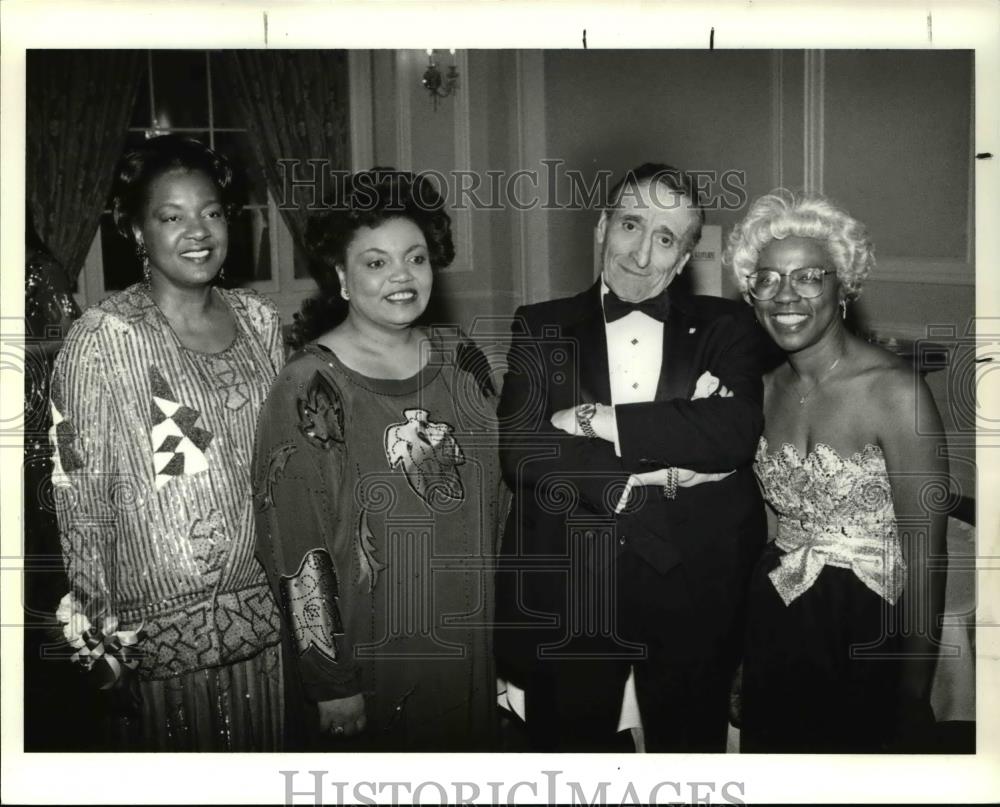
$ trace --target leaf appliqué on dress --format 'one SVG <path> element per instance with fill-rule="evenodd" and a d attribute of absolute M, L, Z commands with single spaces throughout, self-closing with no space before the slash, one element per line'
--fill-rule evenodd
<path fill-rule="evenodd" d="M 299 449 L 294 443 L 287 443 L 276 447 L 272 452 L 268 460 L 268 465 L 263 483 L 263 491 L 256 495 L 257 504 L 259 509 L 264 510 L 274 505 L 274 488 L 290 458 Z"/>
<path fill-rule="evenodd" d="M 361 571 L 361 582 L 368 581 L 368 593 L 373 592 L 377 584 L 379 572 L 386 568 L 385 564 L 379 561 L 375 555 L 376 548 L 374 541 L 374 536 L 368 524 L 367 511 L 362 509 L 359 521 L 357 546 L 359 563 Z"/>
<path fill-rule="evenodd" d="M 297 405 L 300 431 L 312 445 L 323 450 L 330 450 L 335 444 L 344 442 L 344 412 L 340 392 L 336 385 L 329 377 L 317 371 L 307 385 L 304 393 L 298 398 Z"/>
<path fill-rule="evenodd" d="M 343 622 L 339 609 L 339 586 L 332 559 L 326 549 L 313 549 L 305 554 L 296 573 L 291 576 L 281 576 L 279 586 L 285 611 L 289 615 L 295 643 L 300 655 L 305 654 L 311 646 L 332 661 L 337 662 L 341 653 L 336 638 L 344 634 Z"/>
<path fill-rule="evenodd" d="M 403 412 L 406 422 L 388 426 L 384 437 L 386 456 L 390 467 L 400 469 L 404 472 L 411 489 L 429 505 L 444 504 L 452 500 L 463 501 L 464 490 L 457 467 L 466 461 L 461 448 L 453 435 L 453 428 L 449 423 L 431 421 L 428 411 L 421 409 L 408 409 Z"/>

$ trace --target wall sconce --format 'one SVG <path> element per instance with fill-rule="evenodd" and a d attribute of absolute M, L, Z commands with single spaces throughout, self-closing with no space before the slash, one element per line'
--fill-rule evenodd
<path fill-rule="evenodd" d="M 447 97 L 457 91 L 459 87 L 459 75 L 453 60 L 446 72 L 443 76 L 434 58 L 434 53 L 433 49 L 427 49 L 428 65 L 422 79 L 422 83 L 432 97 L 434 108 L 436 112 L 439 98 Z M 449 50 L 453 59 L 455 52 L 454 48 Z"/>

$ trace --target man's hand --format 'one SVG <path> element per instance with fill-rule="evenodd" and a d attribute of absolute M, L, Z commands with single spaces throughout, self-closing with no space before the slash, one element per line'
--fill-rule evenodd
<path fill-rule="evenodd" d="M 621 512 L 626 507 L 632 488 L 651 485 L 663 486 L 668 482 L 669 469 L 665 468 L 657 470 L 631 475 L 615 509 L 616 514 Z M 678 469 L 677 487 L 691 488 L 706 483 L 719 481 L 733 474 L 735 470 L 717 473 L 700 473 L 687 469 Z"/>
<path fill-rule="evenodd" d="M 668 483 L 669 468 L 631 475 L 615 509 L 616 514 L 621 512 L 626 506 L 632 489 L 639 486 L 654 485 L 664 486 Z M 705 399 L 712 397 L 733 397 L 733 393 L 714 376 L 707 371 L 697 380 L 696 389 L 691 400 Z M 687 488 L 710 482 L 717 482 L 734 473 L 736 470 L 719 473 L 700 473 L 678 467 L 677 486 Z"/>
<path fill-rule="evenodd" d="M 617 441 L 617 425 L 613 407 L 602 404 L 595 404 L 596 410 L 590 422 L 592 428 L 597 438 L 613 443 Z M 584 436 L 580 430 L 577 415 L 577 406 L 556 411 L 551 417 L 550 421 L 554 427 L 574 436 Z"/>
<path fill-rule="evenodd" d="M 364 697 L 361 693 L 344 698 L 318 702 L 320 733 L 339 737 L 347 737 L 356 735 L 366 728 L 366 718 Z"/>

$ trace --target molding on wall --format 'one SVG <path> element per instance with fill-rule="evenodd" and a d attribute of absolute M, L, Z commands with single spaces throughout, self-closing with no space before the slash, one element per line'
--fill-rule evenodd
<path fill-rule="evenodd" d="M 349 114 L 351 168 L 352 172 L 365 171 L 374 165 L 374 112 L 372 95 L 373 79 L 371 52 L 367 50 L 349 50 L 348 57 Z"/>
<path fill-rule="evenodd" d="M 517 50 L 515 54 L 515 75 L 517 150 L 519 169 L 539 170 L 546 155 L 546 145 L 544 53 L 536 50 Z M 548 215 L 540 204 L 531 209 L 519 211 L 517 217 L 518 248 L 520 268 L 519 293 L 522 304 L 551 299 L 551 267 L 549 262 Z"/>
<path fill-rule="evenodd" d="M 976 138 L 975 127 L 976 117 L 975 90 L 976 86 L 975 73 L 975 59 L 971 59 L 969 85 L 970 89 L 969 141 L 966 230 L 966 262 L 971 266 L 974 274 L 975 260 L 975 244 L 976 200 L 975 196 L 976 182 L 976 164 L 975 151 Z"/>
<path fill-rule="evenodd" d="M 959 259 L 933 258 L 883 257 L 879 259 L 874 273 L 866 283 L 918 283 L 940 285 L 975 286 L 975 264 Z"/>
<path fill-rule="evenodd" d="M 452 96 L 454 103 L 453 115 L 454 125 L 454 169 L 461 172 L 470 171 L 472 167 L 471 150 L 471 103 L 472 83 L 469 71 L 467 50 L 457 50 L 454 56 L 454 62 L 459 74 L 461 83 L 456 94 Z M 463 209 L 453 211 L 452 215 L 455 222 L 456 242 L 464 258 L 462 264 L 464 268 L 457 270 L 450 268 L 446 271 L 450 274 L 461 274 L 473 271 L 475 255 L 471 206 L 467 204 Z"/>
<path fill-rule="evenodd" d="M 928 335 L 928 326 L 909 322 L 884 322 L 873 325 L 871 329 L 883 343 L 887 340 L 892 339 L 907 341 L 914 341 L 934 338 Z"/>
<path fill-rule="evenodd" d="M 825 57 L 822 50 L 806 50 L 804 58 L 804 188 L 806 192 L 823 192 L 824 134 L 824 111 Z"/>
<path fill-rule="evenodd" d="M 411 51 L 400 49 L 395 52 L 394 69 L 395 91 L 396 135 L 396 168 L 400 170 L 412 170 L 412 146 L 411 87 L 412 83 L 410 67 L 411 59 Z"/>
<path fill-rule="evenodd" d="M 443 298 L 450 299 L 488 299 L 501 298 L 515 300 L 518 296 L 518 292 L 511 290 L 476 289 L 452 290 L 443 289 L 439 292 Z"/>
<path fill-rule="evenodd" d="M 772 51 L 770 58 L 771 78 L 770 86 L 771 96 L 771 132 L 772 188 L 784 187 L 784 149 L 783 144 L 784 136 L 784 82 L 783 78 L 784 62 L 782 51 Z"/>

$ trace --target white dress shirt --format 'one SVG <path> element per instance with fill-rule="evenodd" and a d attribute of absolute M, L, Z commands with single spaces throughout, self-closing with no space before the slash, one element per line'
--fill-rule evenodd
<path fill-rule="evenodd" d="M 653 401 L 661 374 L 664 323 L 640 311 L 634 311 L 625 316 L 605 325 L 612 406 Z M 618 730 L 631 729 L 638 749 L 642 751 L 642 724 L 634 683 L 634 670 L 630 670 L 625 689 L 619 720 Z M 602 277 L 601 286 L 602 308 L 604 296 L 609 290 Z M 617 455 L 621 456 L 620 446 L 616 439 L 615 450 Z"/>
<path fill-rule="evenodd" d="M 648 402 L 654 399 L 662 367 L 663 330 L 664 323 L 639 311 L 635 311 L 610 323 L 605 322 L 605 330 L 612 406 L 631 403 Z M 641 716 L 639 712 L 634 679 L 634 670 L 630 670 L 626 684 L 619 718 L 618 731 L 630 729 L 639 752 L 644 750 Z M 498 702 L 525 720 L 524 692 L 508 682 L 499 682 Z M 602 277 L 601 284 L 601 305 L 609 289 Z M 620 447 L 616 439 L 615 452 L 620 457 Z"/>
<path fill-rule="evenodd" d="M 605 325 L 612 406 L 631 403 L 648 402 L 654 399 L 661 371 L 664 324 L 640 311 L 633 311 L 627 315 Z M 601 301 L 609 290 L 602 278 L 601 287 Z M 617 456 L 621 456 L 620 447 L 616 441 L 615 448 Z"/>

